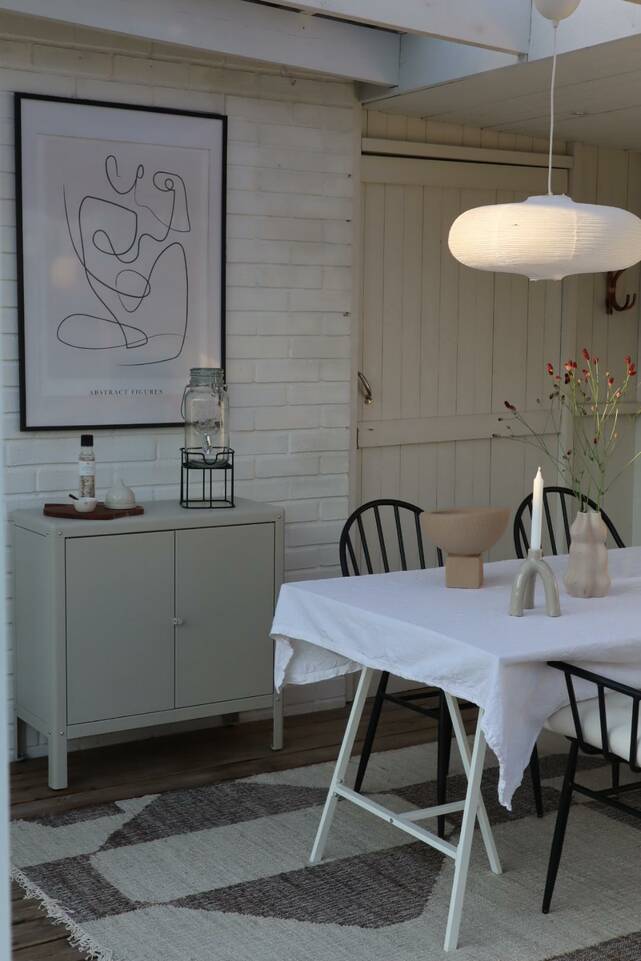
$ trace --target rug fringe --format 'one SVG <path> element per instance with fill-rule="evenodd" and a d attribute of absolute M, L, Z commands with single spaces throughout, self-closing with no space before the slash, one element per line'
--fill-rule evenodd
<path fill-rule="evenodd" d="M 104 948 L 90 936 L 62 909 L 60 905 L 29 879 L 23 872 L 16 868 L 12 868 L 11 877 L 24 891 L 27 898 L 36 900 L 46 913 L 47 917 L 53 923 L 64 927 L 69 935 L 69 941 L 72 946 L 85 954 L 93 961 L 126 961 L 126 959 L 116 957 L 113 952 Z"/>

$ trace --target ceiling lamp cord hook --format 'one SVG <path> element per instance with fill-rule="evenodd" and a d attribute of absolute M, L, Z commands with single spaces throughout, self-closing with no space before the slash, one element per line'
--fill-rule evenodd
<path fill-rule="evenodd" d="M 555 20 L 553 23 L 554 30 L 552 70 L 550 93 L 550 123 L 549 142 L 548 165 L 548 195 L 552 197 L 552 175 L 553 153 L 553 143 L 555 119 L 555 92 L 557 57 L 557 36 L 559 21 Z"/>

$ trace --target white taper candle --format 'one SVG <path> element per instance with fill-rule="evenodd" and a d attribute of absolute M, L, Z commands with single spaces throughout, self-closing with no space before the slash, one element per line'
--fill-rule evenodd
<path fill-rule="evenodd" d="M 532 520 L 531 521 L 531 539 L 530 548 L 538 551 L 541 547 L 543 500 L 544 482 L 540 467 L 539 467 L 533 483 Z"/>

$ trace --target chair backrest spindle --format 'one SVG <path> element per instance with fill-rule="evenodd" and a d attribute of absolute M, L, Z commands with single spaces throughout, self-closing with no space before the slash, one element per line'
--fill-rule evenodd
<path fill-rule="evenodd" d="M 607 726 L 607 721 L 604 686 L 598 683 L 597 687 L 598 695 L 599 717 L 601 736 L 602 747 L 605 752 L 609 754 L 609 740 Z"/>
<path fill-rule="evenodd" d="M 344 543 L 344 548 L 346 548 L 352 563 L 354 575 L 359 575 L 360 573 L 356 557 L 351 539 L 347 533 Z M 343 574 L 349 574 L 346 555 L 341 556 L 341 565 L 343 569 Z"/>
<path fill-rule="evenodd" d="M 564 529 L 566 547 L 566 551 L 569 552 L 571 540 L 570 528 L 565 494 L 561 494 L 560 498 Z"/>
<path fill-rule="evenodd" d="M 415 515 L 415 525 L 418 549 L 419 553 L 419 562 L 422 569 L 426 567 L 421 527 L 419 515 Z M 443 563 L 439 560 L 439 564 Z"/>
<path fill-rule="evenodd" d="M 566 673 L 565 676 L 571 710 L 579 744 L 582 748 L 584 746 L 584 742 L 580 716 L 578 710 L 574 686 L 571 674 Z"/>
<path fill-rule="evenodd" d="M 639 711 L 639 697 L 634 697 L 633 702 L 630 737 L 630 747 L 629 762 L 631 765 L 635 763 L 637 758 L 639 733 L 638 731 Z"/>
<path fill-rule="evenodd" d="M 368 572 L 369 574 L 373 573 L 373 568 L 366 536 L 361 516 L 359 514 L 356 519 L 361 541 L 361 544 Z"/>
<path fill-rule="evenodd" d="M 382 560 L 383 562 L 384 572 L 389 572 L 390 570 L 389 564 L 382 526 L 379 506 L 375 505 L 373 508 L 378 536 Z"/>
<path fill-rule="evenodd" d="M 554 526 L 553 524 L 549 505 L 548 496 L 544 489 L 543 498 L 543 503 L 551 549 L 554 556 L 558 553 L 556 545 L 556 541 L 554 533 Z"/>
<path fill-rule="evenodd" d="M 398 540 L 398 544 L 402 570 L 407 570 L 407 562 L 405 552 L 400 515 L 399 508 L 396 503 L 393 508 L 396 528 Z"/>

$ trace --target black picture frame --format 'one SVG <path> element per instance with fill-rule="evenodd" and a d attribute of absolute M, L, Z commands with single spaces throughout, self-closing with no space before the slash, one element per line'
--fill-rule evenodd
<path fill-rule="evenodd" d="M 226 367 L 226 250 L 228 121 L 226 115 L 213 112 L 194 111 L 119 102 L 14 92 L 15 165 L 17 288 L 17 302 L 19 359 L 20 430 L 25 432 L 79 430 L 150 429 L 182 427 L 182 420 L 147 420 L 139 422 L 97 422 L 92 418 L 83 423 L 57 424 L 29 423 L 27 375 L 27 327 L 29 320 L 26 315 L 25 294 L 24 182 L 23 171 L 23 104 L 35 101 L 103 109 L 133 111 L 143 114 L 167 115 L 212 120 L 221 124 L 221 163 L 219 187 L 220 193 L 220 264 L 219 268 L 220 288 L 219 311 L 220 339 L 219 344 L 220 366 Z M 187 385 L 189 370 L 185 369 L 184 381 Z"/>

